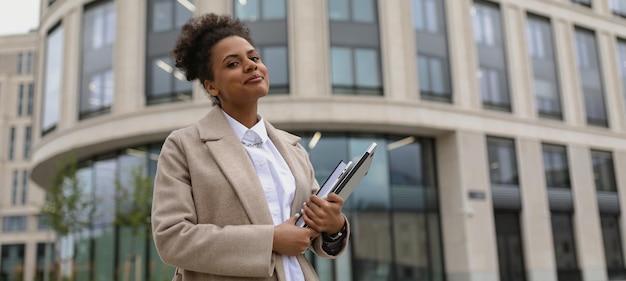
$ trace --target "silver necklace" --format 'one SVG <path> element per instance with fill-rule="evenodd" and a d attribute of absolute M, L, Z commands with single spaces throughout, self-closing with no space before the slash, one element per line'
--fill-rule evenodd
<path fill-rule="evenodd" d="M 255 147 L 257 148 L 261 146 L 264 142 L 262 141 L 254 143 L 248 143 L 241 141 L 241 142 L 244 146 L 251 147 Z"/>

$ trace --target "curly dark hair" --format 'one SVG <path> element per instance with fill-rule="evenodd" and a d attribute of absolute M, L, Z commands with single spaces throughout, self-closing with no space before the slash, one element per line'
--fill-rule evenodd
<path fill-rule="evenodd" d="M 197 79 L 204 85 L 204 81 L 213 79 L 213 73 L 211 67 L 212 47 L 221 40 L 227 37 L 234 36 L 242 37 L 254 46 L 248 27 L 241 21 L 228 15 L 218 15 L 213 13 L 209 13 L 189 19 L 182 28 L 174 48 L 171 53 L 175 61 L 175 66 L 184 72 L 187 80 L 190 81 Z M 219 105 L 219 99 L 216 97 L 211 97 L 214 103 Z"/>

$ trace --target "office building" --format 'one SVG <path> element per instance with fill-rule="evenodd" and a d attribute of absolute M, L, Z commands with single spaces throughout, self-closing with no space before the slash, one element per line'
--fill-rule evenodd
<path fill-rule="evenodd" d="M 46 187 L 59 171 L 58 162 L 78 160 L 77 177 L 87 192 L 97 199 L 92 225 L 59 240 L 58 257 L 73 257 L 73 263 L 62 263 L 61 273 L 72 272 L 81 280 L 168 280 L 173 269 L 160 262 L 148 233 L 134 233 L 128 228 L 115 226 L 116 182 L 129 182 L 129 171 L 136 167 L 153 176 L 161 144 L 171 130 L 193 124 L 207 112 L 211 102 L 198 82 L 187 82 L 168 57 L 181 25 L 192 15 L 208 12 L 233 15 L 247 22 L 259 51 L 270 72 L 271 92 L 260 101 L 259 113 L 279 128 L 300 135 L 321 182 L 339 160 L 358 156 L 373 140 L 380 145 L 371 170 L 344 207 L 353 228 L 349 251 L 334 261 L 309 256 L 322 280 L 585 281 L 626 279 L 625 252 L 626 153 L 626 2 L 622 0 L 199 0 L 141 0 L 133 1 L 41 0 L 41 23 L 29 46 L 35 54 L 34 75 L 22 78 L 35 84 L 32 117 L 21 120 L 16 112 L 20 81 L 0 72 L 2 127 L 2 195 L 3 239 L 14 208 L 4 194 L 13 195 L 12 172 L 18 170 L 18 191 L 25 169 L 36 186 Z M 27 164 L 15 169 L 25 144 L 24 127 L 31 126 L 32 147 Z M 19 57 L 20 50 L 6 45 L 13 37 L 1 37 L 0 69 L 17 68 L 3 64 L 3 54 Z M 24 268 L 35 271 L 35 242 L 28 242 L 23 251 Z M 3 242 L 0 279 L 17 280 L 6 257 Z M 36 233 L 32 213 L 24 236 Z"/>

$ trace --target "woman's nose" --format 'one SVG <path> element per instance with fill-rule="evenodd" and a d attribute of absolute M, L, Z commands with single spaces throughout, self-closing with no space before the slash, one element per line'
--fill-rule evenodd
<path fill-rule="evenodd" d="M 247 72 L 249 71 L 256 70 L 258 67 L 256 63 L 252 61 L 248 61 L 245 66 L 245 71 Z"/>

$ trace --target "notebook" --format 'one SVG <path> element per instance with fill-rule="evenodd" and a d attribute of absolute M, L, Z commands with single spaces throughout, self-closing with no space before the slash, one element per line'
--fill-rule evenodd
<path fill-rule="evenodd" d="M 322 185 L 316 194 L 318 196 L 322 198 L 326 198 L 330 192 L 336 193 L 343 198 L 347 199 L 365 176 L 368 173 L 377 145 L 374 141 L 365 151 L 357 161 L 355 162 L 350 161 L 347 163 L 340 161 L 332 172 Z M 306 227 L 302 215 L 296 222 L 296 226 Z"/>

